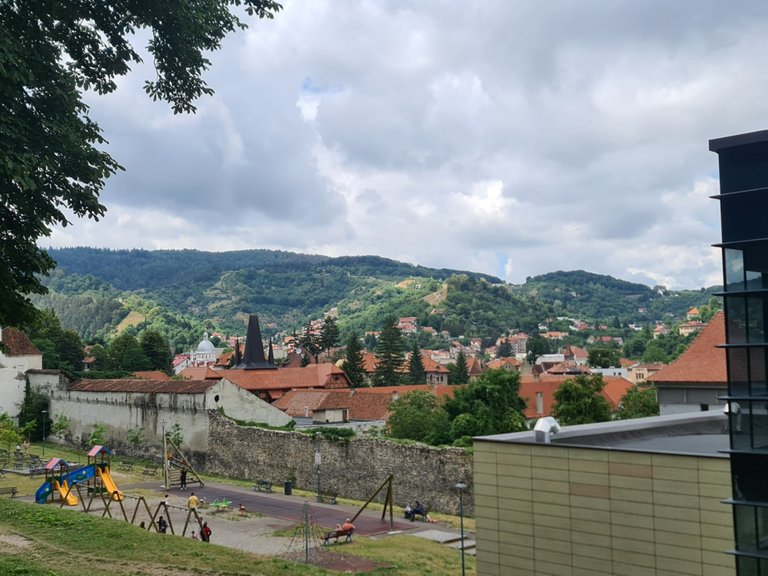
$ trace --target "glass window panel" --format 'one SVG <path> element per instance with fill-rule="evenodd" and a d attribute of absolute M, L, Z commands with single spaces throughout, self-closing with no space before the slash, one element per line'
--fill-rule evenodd
<path fill-rule="evenodd" d="M 757 548 L 760 550 L 764 550 L 768 549 L 768 508 L 762 507 L 756 507 L 755 512 L 757 523 Z"/>
<path fill-rule="evenodd" d="M 743 297 L 726 297 L 725 301 L 727 324 L 727 334 L 728 342 L 732 344 L 739 344 L 747 342 L 747 326 L 745 302 Z"/>
<path fill-rule="evenodd" d="M 768 273 L 768 251 L 766 242 L 749 246 L 743 253 L 743 266 L 749 287 L 757 289 L 762 288 L 768 288 L 768 284 L 766 280 L 766 273 Z M 738 257 L 734 256 L 734 266 L 738 267 Z"/>
<path fill-rule="evenodd" d="M 768 476 L 768 457 L 760 454 L 751 454 L 747 455 L 734 453 L 731 457 L 732 474 L 734 479 L 733 494 L 736 499 L 768 503 L 768 484 L 765 480 Z M 742 413 L 748 410 L 748 406 L 741 405 Z"/>
<path fill-rule="evenodd" d="M 737 569 L 739 576 L 760 576 L 758 565 L 758 560 L 753 558 L 745 557 L 737 557 Z"/>
<path fill-rule="evenodd" d="M 749 367 L 751 387 L 751 393 L 755 395 L 768 395 L 768 387 L 766 383 L 766 364 L 765 366 L 766 357 L 764 348 L 753 348 L 749 350 Z"/>
<path fill-rule="evenodd" d="M 751 343 L 760 343 L 764 342 L 764 327 L 763 304 L 762 298 L 756 297 L 749 297 L 747 301 L 748 340 Z"/>
<path fill-rule="evenodd" d="M 749 384 L 749 377 L 750 375 L 748 362 L 749 352 L 747 348 L 730 348 L 726 350 L 728 362 L 728 372 L 730 387 L 730 394 L 735 396 L 738 395 L 749 395 L 750 391 Z"/>
<path fill-rule="evenodd" d="M 734 509 L 736 529 L 735 531 L 736 539 L 736 549 L 743 552 L 754 551 L 757 547 L 757 537 L 755 515 L 753 506 L 735 505 Z"/>
<path fill-rule="evenodd" d="M 726 291 L 742 290 L 744 286 L 744 263 L 742 251 L 733 249 L 724 249 L 724 264 L 725 286 Z"/>
<path fill-rule="evenodd" d="M 750 402 L 751 410 L 751 422 L 750 422 L 752 438 L 752 446 L 755 448 L 768 448 L 768 404 L 765 402 Z M 758 500 L 768 502 L 768 494 Z M 768 482 L 766 482 L 766 487 L 768 490 Z M 768 478 L 767 474 L 764 478 Z"/>

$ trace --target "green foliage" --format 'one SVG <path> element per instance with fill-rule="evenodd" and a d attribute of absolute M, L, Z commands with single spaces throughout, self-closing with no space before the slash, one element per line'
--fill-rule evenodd
<path fill-rule="evenodd" d="M 232 6 L 241 2 L 223 0 L 200 3 L 186 9 L 164 3 L 110 5 L 100 0 L 83 0 L 77 3 L 24 1 L 0 3 L 0 91 L 2 136 L 0 143 L 0 188 L 4 200 L 0 212 L 0 313 L 0 324 L 22 324 L 35 314 L 27 294 L 41 294 L 46 291 L 39 278 L 53 268 L 54 260 L 37 245 L 40 239 L 50 235 L 53 226 L 68 226 L 70 215 L 98 220 L 107 210 L 98 200 L 106 179 L 121 167 L 103 149 L 105 143 L 98 124 L 89 117 L 89 108 L 81 99 L 87 89 L 103 95 L 117 89 L 116 79 L 128 72 L 132 64 L 142 60 L 130 42 L 146 36 L 156 75 L 143 86 L 150 98 L 169 101 L 175 113 L 195 111 L 193 100 L 212 91 L 201 77 L 211 64 L 205 53 L 219 48 L 224 36 L 243 26 Z M 249 0 L 245 11 L 270 19 L 281 7 L 271 0 Z M 148 29 L 150 34 L 134 34 L 139 29 Z"/>
<path fill-rule="evenodd" d="M 604 368 L 615 367 L 619 366 L 620 360 L 620 355 L 618 350 L 614 348 L 609 348 L 598 347 L 588 350 L 588 363 L 590 367 Z"/>
<path fill-rule="evenodd" d="M 69 430 L 71 423 L 69 418 L 65 415 L 61 414 L 52 422 L 50 430 L 52 434 L 59 436 L 64 436 Z"/>
<path fill-rule="evenodd" d="M 46 309 L 39 312 L 33 321 L 25 327 L 27 335 L 43 354 L 43 367 L 47 369 L 82 370 L 82 362 L 84 355 L 82 342 L 78 334 L 71 330 L 63 330 L 58 318 L 52 309 Z"/>
<path fill-rule="evenodd" d="M 94 424 L 94 425 L 88 437 L 87 442 L 88 446 L 104 445 L 106 441 L 106 426 L 102 424 Z"/>
<path fill-rule="evenodd" d="M 537 358 L 545 354 L 551 353 L 552 349 L 550 341 L 538 335 L 530 336 L 527 342 L 527 359 L 530 364 L 534 364 Z"/>
<path fill-rule="evenodd" d="M 426 383 L 426 372 L 423 361 L 421 350 L 417 342 L 414 342 L 408 362 L 408 376 L 410 384 L 421 384 Z"/>
<path fill-rule="evenodd" d="M 520 383 L 520 373 L 499 369 L 485 371 L 475 382 L 455 390 L 453 398 L 446 401 L 445 408 L 451 421 L 450 437 L 461 445 L 466 443 L 466 437 L 512 432 L 524 430 L 526 426 L 524 414 L 526 403 L 519 395 Z"/>
<path fill-rule="evenodd" d="M 180 447 L 183 440 L 183 431 L 181 425 L 176 421 L 165 433 L 167 439 L 172 442 L 175 446 Z"/>
<path fill-rule="evenodd" d="M 636 386 L 629 390 L 624 396 L 621 401 L 617 415 L 617 419 L 628 419 L 655 416 L 659 415 L 659 405 L 656 396 L 656 391 L 652 388 L 640 388 Z"/>
<path fill-rule="evenodd" d="M 609 403 L 601 394 L 604 385 L 601 374 L 590 375 L 579 375 L 574 378 L 566 379 L 554 393 L 555 404 L 553 408 L 553 414 L 561 425 L 572 425 L 606 421 L 611 420 L 611 409 Z"/>
<path fill-rule="evenodd" d="M 642 356 L 643 363 L 652 363 L 657 362 L 668 363 L 672 361 L 685 351 L 696 336 L 696 333 L 685 336 L 680 335 L 678 331 L 673 329 L 667 334 L 661 335 L 648 341 Z"/>
<path fill-rule="evenodd" d="M 172 357 L 169 345 L 165 339 L 159 331 L 153 329 L 149 329 L 142 332 L 139 338 L 139 343 L 142 351 L 148 360 L 150 369 L 158 369 L 170 374 Z"/>
<path fill-rule="evenodd" d="M 366 376 L 364 365 L 364 361 L 359 337 L 357 333 L 352 332 L 346 342 L 345 360 L 343 368 L 347 376 L 350 380 L 355 388 L 364 384 Z"/>
<path fill-rule="evenodd" d="M 469 375 L 466 357 L 462 349 L 457 355 L 456 363 L 448 365 L 449 375 L 449 384 L 466 384 L 469 380 Z"/>
<path fill-rule="evenodd" d="M 376 367 L 373 380 L 375 386 L 391 386 L 398 385 L 400 381 L 400 370 L 404 362 L 404 344 L 401 332 L 397 325 L 399 319 L 390 315 L 383 320 L 382 327 L 376 346 Z"/>
<path fill-rule="evenodd" d="M 307 323 L 299 336 L 294 338 L 294 345 L 301 350 L 302 355 L 307 358 L 313 357 L 317 364 L 320 352 L 322 351 L 321 340 L 320 336 L 314 333 L 313 329 L 310 323 Z"/>
<path fill-rule="evenodd" d="M 23 439 L 23 435 L 10 416 L 4 412 L 0 412 L 0 445 L 10 452 L 13 446 L 19 445 Z"/>
<path fill-rule="evenodd" d="M 423 391 L 413 391 L 393 400 L 390 406 L 390 415 L 387 422 L 391 436 L 395 438 L 408 439 L 433 444 L 444 444 L 448 439 L 447 431 L 449 426 L 448 415 L 438 403 L 436 398 L 433 394 Z"/>
<path fill-rule="evenodd" d="M 111 367 L 115 370 L 132 372 L 146 370 L 150 369 L 150 361 L 136 337 L 128 332 L 123 332 L 112 340 L 108 347 L 108 353 Z"/>
<path fill-rule="evenodd" d="M 143 429 L 129 429 L 126 433 L 126 440 L 129 444 L 135 448 L 137 448 L 143 445 L 145 441 Z"/>
<path fill-rule="evenodd" d="M 46 434 L 51 431 L 51 426 L 49 400 L 48 396 L 36 390 L 32 389 L 28 381 L 25 383 L 25 392 L 18 417 L 19 425 L 22 429 L 27 430 L 31 441 L 38 441 L 43 440 L 43 429 Z"/>
<path fill-rule="evenodd" d="M 339 341 L 340 334 L 336 319 L 330 316 L 325 316 L 321 330 L 319 340 L 319 344 L 322 350 L 326 351 L 337 346 Z"/>

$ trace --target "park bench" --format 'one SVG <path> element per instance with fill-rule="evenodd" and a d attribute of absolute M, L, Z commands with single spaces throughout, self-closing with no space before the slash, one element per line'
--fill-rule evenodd
<path fill-rule="evenodd" d="M 10 494 L 11 498 L 15 498 L 17 493 L 17 488 L 14 486 L 9 486 L 5 487 L 0 487 L 0 495 L 6 494 Z"/>
<path fill-rule="evenodd" d="M 118 463 L 118 468 L 120 471 L 124 471 L 129 472 L 133 470 L 133 464 L 131 463 L 125 462 L 122 462 Z"/>
<path fill-rule="evenodd" d="M 158 468 L 160 468 L 156 465 L 152 466 L 148 466 L 143 468 L 142 473 L 143 475 L 150 476 L 157 476 Z"/>
<path fill-rule="evenodd" d="M 329 504 L 335 505 L 337 502 L 338 492 L 330 491 L 326 491 L 322 496 L 323 501 Z"/>
<path fill-rule="evenodd" d="M 334 538 L 336 543 L 339 543 L 339 538 L 345 537 L 344 538 L 343 542 L 352 542 L 352 536 L 355 528 L 351 528 L 347 529 L 338 529 L 329 531 L 325 533 L 324 542 L 325 546 L 330 544 L 330 539 Z"/>
<path fill-rule="evenodd" d="M 268 493 L 272 493 L 272 482 L 268 480 L 259 480 L 254 484 L 253 489 L 255 491 Z"/>

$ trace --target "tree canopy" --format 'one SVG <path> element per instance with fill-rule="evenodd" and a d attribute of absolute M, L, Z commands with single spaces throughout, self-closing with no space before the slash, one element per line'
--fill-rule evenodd
<path fill-rule="evenodd" d="M 589 376 L 581 374 L 573 378 L 566 379 L 554 394 L 555 404 L 553 408 L 553 415 L 563 425 L 572 425 L 606 421 L 611 420 L 611 407 L 601 393 L 604 386 L 602 375 L 598 374 Z"/>
<path fill-rule="evenodd" d="M 363 385 L 366 377 L 362 347 L 358 334 L 353 332 L 349 337 L 346 344 L 345 359 L 343 368 L 347 376 L 355 387 Z"/>
<path fill-rule="evenodd" d="M 377 340 L 375 353 L 376 359 L 376 367 L 373 380 L 376 386 L 391 386 L 400 384 L 401 375 L 400 371 L 405 359 L 404 350 L 404 343 L 401 331 L 398 326 L 398 321 L 397 317 L 390 315 L 383 320 L 381 332 Z"/>
<path fill-rule="evenodd" d="M 525 429 L 524 411 L 526 404 L 519 394 L 520 384 L 520 373 L 499 369 L 492 369 L 486 371 L 475 381 L 464 387 L 456 389 L 453 398 L 446 401 L 445 408 L 451 421 L 451 437 L 456 444 L 467 444 L 473 436 L 520 431 Z"/>
<path fill-rule="evenodd" d="M 422 356 L 422 353 L 417 341 L 414 341 L 408 361 L 408 376 L 410 383 L 418 385 L 426 383 L 426 372 Z"/>
<path fill-rule="evenodd" d="M 647 388 L 643 389 L 636 387 L 632 387 L 622 398 L 617 416 L 620 419 L 628 419 L 655 416 L 659 415 L 660 408 L 656 396 L 656 391 L 652 388 Z"/>
<path fill-rule="evenodd" d="M 390 415 L 387 422 L 390 431 L 390 435 L 396 438 L 404 438 L 434 444 L 440 444 L 447 441 L 449 424 L 447 414 L 442 408 L 433 394 L 425 391 L 413 391 L 393 401 L 390 406 Z"/>
<path fill-rule="evenodd" d="M 68 226 L 70 215 L 98 220 L 107 210 L 98 200 L 107 178 L 122 167 L 103 149 L 105 142 L 98 124 L 91 118 L 82 94 L 88 90 L 104 95 L 117 89 L 116 79 L 129 71 L 131 64 L 142 60 L 131 43 L 137 30 L 150 30 L 147 49 L 153 60 L 157 76 L 145 83 L 144 90 L 152 99 L 169 101 L 175 113 L 195 112 L 194 99 L 213 92 L 201 76 L 211 65 L 205 53 L 219 48 L 224 36 L 244 26 L 232 8 L 243 5 L 248 14 L 271 19 L 282 6 L 271 0 L 213 0 L 193 3 L 137 2 L 108 3 L 101 0 L 18 0 L 0 3 L 0 198 L 0 320 L 0 324 L 22 324 L 35 314 L 28 295 L 46 293 L 40 278 L 53 268 L 54 260 L 36 244 L 42 237 L 49 236 L 54 226 Z"/>

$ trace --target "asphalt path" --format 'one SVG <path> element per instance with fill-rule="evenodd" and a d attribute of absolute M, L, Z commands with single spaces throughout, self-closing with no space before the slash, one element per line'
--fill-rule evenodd
<path fill-rule="evenodd" d="M 199 512 L 214 519 L 218 513 L 209 504 L 215 500 L 225 498 L 232 501 L 231 509 L 236 511 L 242 503 L 249 513 L 256 513 L 297 523 L 303 522 L 305 502 L 309 504 L 311 520 L 314 524 L 330 529 L 344 522 L 346 518 L 353 518 L 360 509 L 347 505 L 318 503 L 300 496 L 288 496 L 276 490 L 270 494 L 254 491 L 247 488 L 213 483 L 209 483 L 202 487 L 191 485 L 184 491 L 177 488 L 168 491 L 175 506 L 186 506 L 186 501 L 190 493 L 194 492 L 199 497 L 204 497 L 210 507 Z M 386 533 L 392 531 L 408 531 L 417 527 L 422 528 L 427 527 L 421 522 L 412 523 L 397 515 L 393 516 L 393 520 L 390 526 L 389 510 L 382 521 L 382 511 L 364 510 L 354 521 L 356 534 L 371 535 Z M 161 496 L 166 491 L 155 483 L 143 483 L 139 485 L 125 486 L 128 491 L 133 487 L 150 488 Z"/>

